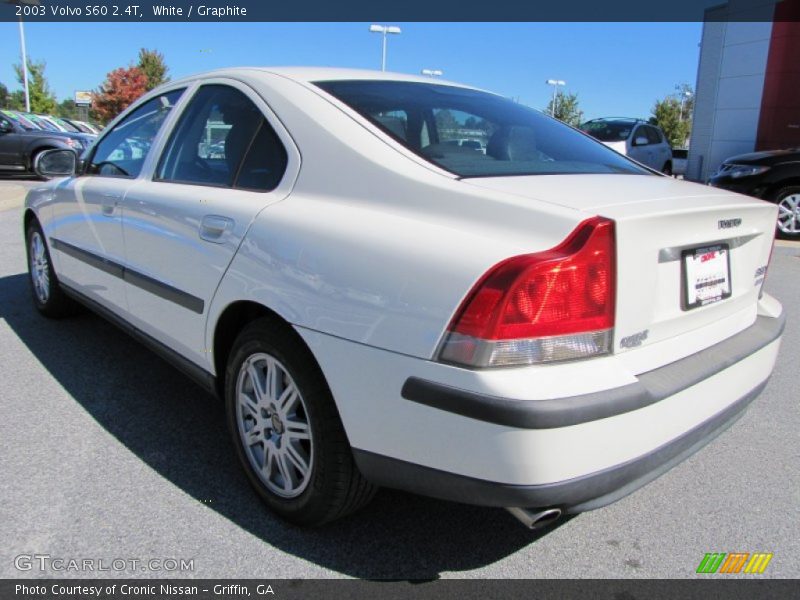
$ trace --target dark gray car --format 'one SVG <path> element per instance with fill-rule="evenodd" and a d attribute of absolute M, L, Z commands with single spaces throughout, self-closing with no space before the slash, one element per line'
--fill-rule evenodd
<path fill-rule="evenodd" d="M 0 173 L 32 173 L 35 158 L 41 152 L 48 149 L 56 148 L 73 150 L 77 154 L 81 154 L 90 143 L 84 136 L 74 135 L 69 133 L 43 130 L 25 118 L 14 111 L 0 110 Z"/>

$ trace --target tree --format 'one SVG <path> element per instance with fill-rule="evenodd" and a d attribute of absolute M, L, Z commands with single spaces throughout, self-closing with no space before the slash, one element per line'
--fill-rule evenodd
<path fill-rule="evenodd" d="M 57 110 L 57 116 L 58 116 L 70 119 L 79 119 L 78 110 L 73 99 L 68 98 L 59 103 Z"/>
<path fill-rule="evenodd" d="M 553 99 L 548 104 L 546 110 L 546 114 L 552 114 L 558 119 L 567 124 L 576 127 L 583 121 L 583 112 L 579 108 L 578 94 L 566 94 L 561 91 L 558 91 L 555 98 L 555 112 L 553 113 Z"/>
<path fill-rule="evenodd" d="M 141 48 L 138 56 L 139 60 L 137 65 L 144 73 L 147 79 L 147 84 L 146 88 L 148 91 L 169 80 L 168 74 L 168 68 L 165 63 L 163 54 L 155 50 L 149 50 Z"/>
<path fill-rule="evenodd" d="M 25 111 L 25 98 L 23 90 L 16 90 L 10 93 L 8 99 L 8 108 L 12 110 L 16 110 Z"/>
<path fill-rule="evenodd" d="M 0 108 L 9 108 L 9 104 L 10 98 L 8 88 L 4 84 L 0 82 Z"/>
<path fill-rule="evenodd" d="M 108 73 L 104 82 L 94 94 L 92 110 L 94 118 L 103 123 L 107 123 L 129 106 L 133 102 L 147 91 L 147 78 L 144 72 L 138 67 L 118 68 Z"/>
<path fill-rule="evenodd" d="M 28 59 L 28 86 L 31 112 L 50 114 L 54 112 L 57 104 L 56 98 L 50 89 L 44 73 L 46 65 L 45 61 L 39 62 L 34 62 Z M 24 87 L 24 80 L 22 64 L 15 64 L 14 67 L 19 84 Z M 23 105 L 19 108 L 24 108 L 24 92 L 22 92 L 23 96 Z"/>
<path fill-rule="evenodd" d="M 692 89 L 688 84 L 675 85 L 676 93 L 656 101 L 652 110 L 651 123 L 659 126 L 664 132 L 671 146 L 680 148 L 685 147 L 688 138 L 691 131 L 692 117 L 694 105 L 694 97 Z"/>

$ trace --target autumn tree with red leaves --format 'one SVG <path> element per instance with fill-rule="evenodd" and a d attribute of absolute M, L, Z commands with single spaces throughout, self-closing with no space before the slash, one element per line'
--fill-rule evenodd
<path fill-rule="evenodd" d="M 145 73 L 139 67 L 117 68 L 108 73 L 104 82 L 93 96 L 92 108 L 93 116 L 102 123 L 108 123 L 148 90 L 148 79 Z"/>

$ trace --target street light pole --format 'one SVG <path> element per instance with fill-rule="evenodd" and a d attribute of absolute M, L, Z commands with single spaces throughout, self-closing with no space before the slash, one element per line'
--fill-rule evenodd
<path fill-rule="evenodd" d="M 30 112 L 30 100 L 28 79 L 27 58 L 23 23 L 21 15 L 19 18 L 19 27 L 22 62 L 22 67 L 23 81 L 25 100 L 26 112 Z"/>
<path fill-rule="evenodd" d="M 562 80 L 548 79 L 545 83 L 553 86 L 553 96 L 551 106 L 551 116 L 555 117 L 555 113 L 557 96 L 557 92 L 558 86 L 565 86 L 566 82 Z"/>
<path fill-rule="evenodd" d="M 687 90 L 681 94 L 680 115 L 679 120 L 683 122 L 683 113 L 685 100 L 691 97 L 693 93 Z"/>
<path fill-rule="evenodd" d="M 27 56 L 22 16 L 20 13 L 19 20 L 19 28 L 22 63 L 23 84 L 25 97 L 26 112 L 30 112 L 30 101 L 27 64 Z M 6 0 L 8 4 L 23 5 L 39 5 L 41 0 Z"/>
<path fill-rule="evenodd" d="M 375 33 L 382 33 L 382 53 L 381 70 L 385 72 L 386 68 L 387 42 L 387 34 L 401 34 L 401 29 L 396 26 L 387 26 L 374 24 L 370 26 L 369 31 Z"/>

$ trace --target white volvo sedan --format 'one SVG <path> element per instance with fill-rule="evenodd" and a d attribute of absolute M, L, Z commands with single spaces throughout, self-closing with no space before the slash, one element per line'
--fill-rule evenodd
<path fill-rule="evenodd" d="M 292 522 L 311 525 L 334 520 L 364 505 L 380 485 L 465 503 L 506 508 L 531 527 L 614 502 L 668 470 L 729 426 L 761 391 L 773 370 L 784 324 L 782 307 L 762 289 L 772 247 L 776 207 L 762 201 L 657 175 L 582 133 L 508 99 L 466 86 L 403 75 L 337 69 L 243 68 L 216 71 L 175 81 L 151 91 L 110 124 L 78 162 L 72 152 L 51 150 L 36 161 L 40 176 L 62 176 L 28 193 L 24 216 L 33 300 L 44 316 L 61 317 L 83 304 L 112 320 L 223 399 L 235 449 L 252 485 L 275 512 Z M 478 140 L 480 151 L 457 141 Z"/>

